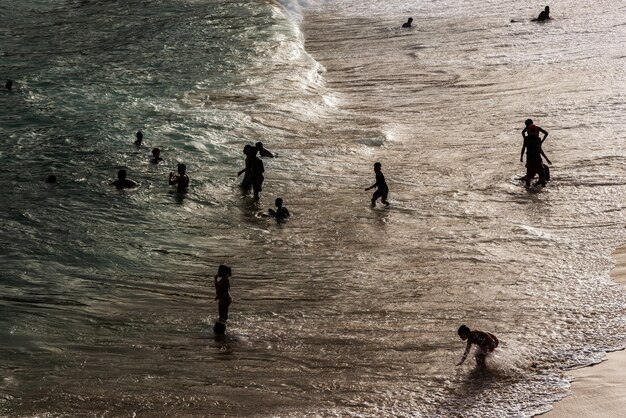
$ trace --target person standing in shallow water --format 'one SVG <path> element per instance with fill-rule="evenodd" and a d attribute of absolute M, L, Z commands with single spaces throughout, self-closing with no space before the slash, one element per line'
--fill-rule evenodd
<path fill-rule="evenodd" d="M 390 205 L 387 200 L 388 192 L 388 188 L 386 183 L 385 178 L 381 170 L 381 163 L 377 161 L 374 165 L 374 171 L 376 174 L 376 183 L 369 187 L 364 189 L 366 191 L 370 190 L 376 187 L 377 189 L 374 193 L 371 200 L 371 206 L 374 207 L 378 198 L 381 198 L 381 202 L 386 205 Z"/>
<path fill-rule="evenodd" d="M 526 164 L 527 172 L 525 177 L 526 189 L 530 188 L 531 181 L 537 174 L 539 177 L 538 183 L 544 186 L 549 179 L 549 168 L 543 164 L 542 155 L 550 165 L 551 162 L 542 149 L 542 144 L 548 136 L 548 132 L 535 125 L 531 119 L 527 119 L 525 122 L 526 127 L 522 130 L 522 135 L 524 139 L 523 146 L 521 151 L 520 162 L 523 162 L 524 151 L 526 150 Z M 539 133 L 544 133 L 544 138 L 540 140 Z"/>
<path fill-rule="evenodd" d="M 264 166 L 262 161 L 257 155 L 258 149 L 250 147 L 250 180 L 253 190 L 254 198 L 258 200 L 260 198 L 260 194 L 264 180 Z"/>
<path fill-rule="evenodd" d="M 463 340 L 467 340 L 467 344 L 462 358 L 456 366 L 460 366 L 466 359 L 471 349 L 472 345 L 476 345 L 478 349 L 475 358 L 477 365 L 482 368 L 486 368 L 486 357 L 492 353 L 499 345 L 499 341 L 497 337 L 490 333 L 476 330 L 472 331 L 465 325 L 461 325 L 458 330 L 459 337 Z"/>
<path fill-rule="evenodd" d="M 219 267 L 214 279 L 214 283 L 216 294 L 215 299 L 218 303 L 218 321 L 225 324 L 228 319 L 229 306 L 232 302 L 232 298 L 230 294 L 230 281 L 229 279 L 232 275 L 232 268 L 222 264 Z"/>
<path fill-rule="evenodd" d="M 238 176 L 245 174 L 240 185 L 240 186 L 244 192 L 249 193 L 252 185 L 251 182 L 251 161 L 252 157 L 251 152 L 253 147 L 250 145 L 245 145 L 243 149 L 243 153 L 246 157 L 245 158 L 245 167 L 238 172 Z"/>

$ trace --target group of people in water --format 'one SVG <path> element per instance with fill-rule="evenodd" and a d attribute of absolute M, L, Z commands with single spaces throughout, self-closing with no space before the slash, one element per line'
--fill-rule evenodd
<path fill-rule="evenodd" d="M 549 167 L 543 163 L 542 156 L 548 164 L 552 163 L 541 148 L 549 133 L 535 124 L 531 119 L 527 119 L 522 133 L 523 143 L 520 159 L 521 162 L 526 152 L 526 174 L 523 178 L 527 190 L 535 176 L 539 177 L 537 184 L 545 185 L 550 178 Z M 275 158 L 274 154 L 265 148 L 260 141 L 254 145 L 244 145 L 243 152 L 245 159 L 245 167 L 238 172 L 238 176 L 244 175 L 240 187 L 247 193 L 252 191 L 255 199 L 259 200 L 264 180 L 264 164 L 260 157 Z M 458 366 L 464 363 L 473 345 L 478 346 L 475 357 L 477 365 L 482 368 L 486 367 L 486 357 L 499 346 L 499 338 L 488 332 L 473 330 L 463 324 L 458 330 L 459 337 L 468 343 Z M 229 307 L 233 300 L 230 290 L 231 267 L 221 264 L 214 278 L 215 298 L 218 305 L 218 318 L 214 326 L 214 334 L 225 335 Z M 376 189 L 371 198 L 371 206 L 375 206 L 378 199 L 385 205 L 389 205 L 388 198 L 389 190 L 381 170 L 382 166 L 380 162 L 374 163 L 375 183 L 364 190 Z M 178 163 L 176 173 L 170 172 L 168 181 L 169 185 L 175 185 L 178 192 L 184 193 L 189 187 L 190 179 L 186 172 L 186 164 Z M 276 209 L 268 209 L 268 215 L 282 221 L 290 216 L 289 210 L 283 206 L 283 198 L 275 198 Z M 134 188 L 139 183 L 127 178 L 126 170 L 120 169 L 116 180 L 110 183 L 119 189 Z M 159 148 L 152 148 L 151 164 L 158 164 L 163 161 Z M 550 19 L 550 10 L 547 6 L 534 21 L 545 21 Z M 143 132 L 138 131 L 134 143 L 137 147 L 143 146 Z M 412 27 L 413 18 L 409 18 L 401 27 L 405 28 Z M 12 80 L 6 80 L 5 90 L 11 90 L 13 86 Z M 56 183 L 56 176 L 51 175 L 46 179 L 46 183 Z"/>
<path fill-rule="evenodd" d="M 264 181 L 264 166 L 262 160 L 256 155 L 259 154 L 264 157 L 274 158 L 274 155 L 268 150 L 264 148 L 262 142 L 257 142 L 254 147 L 250 145 L 245 145 L 243 151 L 245 158 L 245 165 L 243 169 L 238 172 L 238 176 L 245 174 L 240 186 L 247 194 L 252 189 L 255 199 L 259 199 L 259 195 L 262 190 L 262 186 Z"/>
<path fill-rule="evenodd" d="M 549 20 L 551 20 L 550 13 L 550 8 L 549 6 L 545 6 L 544 10 L 540 12 L 540 13 L 537 18 L 532 19 L 531 21 L 534 22 L 545 22 Z M 408 21 L 402 24 L 402 28 L 411 28 L 412 26 L 413 18 L 409 16 Z M 518 22 L 518 20 L 513 20 L 510 22 Z"/>
<path fill-rule="evenodd" d="M 177 166 L 177 173 L 170 172 L 168 181 L 169 185 L 176 185 L 178 192 L 183 193 L 187 191 L 190 181 L 190 179 L 186 172 L 186 165 L 180 162 Z M 139 184 L 135 181 L 127 178 L 127 171 L 124 169 L 119 169 L 116 180 L 109 182 L 119 189 L 127 189 L 137 187 Z M 160 156 L 160 148 L 152 148 L 152 157 L 149 161 L 153 164 L 158 164 L 164 160 Z M 143 140 L 144 136 L 142 131 L 138 131 L 135 136 L 136 138 L 134 143 L 138 148 L 143 146 Z"/>

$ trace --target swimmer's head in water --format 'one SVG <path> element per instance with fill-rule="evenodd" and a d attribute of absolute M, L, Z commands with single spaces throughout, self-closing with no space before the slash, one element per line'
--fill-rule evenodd
<path fill-rule="evenodd" d="M 126 170 L 122 169 L 118 171 L 118 179 L 123 180 L 126 178 L 127 174 Z"/>
<path fill-rule="evenodd" d="M 177 166 L 178 173 L 182 175 L 184 175 L 186 172 L 186 165 L 182 163 L 179 163 Z"/>
<path fill-rule="evenodd" d="M 408 18 L 408 22 L 407 20 L 408 23 L 412 23 L 413 19 L 414 18 L 409 17 L 411 18 Z"/>
<path fill-rule="evenodd" d="M 527 119 L 525 122 L 525 126 L 528 127 L 533 124 L 533 120 L 531 119 Z"/>
<path fill-rule="evenodd" d="M 7 80 L 5 84 L 5 88 L 8 90 L 11 90 L 12 88 L 13 83 L 12 80 Z"/>
<path fill-rule="evenodd" d="M 160 149 L 158 148 L 154 148 L 152 151 L 152 155 L 155 157 L 159 157 L 160 155 Z"/>
<path fill-rule="evenodd" d="M 282 207 L 283 203 L 283 202 L 282 198 L 277 198 L 275 201 L 275 206 L 278 207 Z"/>
<path fill-rule="evenodd" d="M 262 149 L 263 147 L 263 143 L 261 142 L 257 142 L 255 145 L 257 149 Z"/>
<path fill-rule="evenodd" d="M 253 148 L 251 145 L 248 144 L 244 146 L 243 151 L 244 154 L 248 155 Z"/>
<path fill-rule="evenodd" d="M 139 140 L 142 140 L 143 139 L 143 135 L 142 131 L 138 131 L 136 134 L 136 138 Z"/>
<path fill-rule="evenodd" d="M 376 171 L 380 171 L 381 167 L 381 163 L 380 162 L 376 162 L 374 165 L 374 170 Z"/>
<path fill-rule="evenodd" d="M 461 325 L 458 330 L 458 335 L 464 340 L 468 338 L 470 333 L 470 328 L 465 325 Z"/>
<path fill-rule="evenodd" d="M 232 275 L 232 269 L 229 267 L 225 265 L 221 264 L 218 268 L 218 276 L 223 277 L 228 277 Z"/>
<path fill-rule="evenodd" d="M 56 183 L 57 180 L 55 175 L 49 175 L 46 180 L 46 183 Z"/>
<path fill-rule="evenodd" d="M 545 9 L 543 9 L 547 12 L 551 11 L 550 10 L 549 6 L 545 6 Z"/>

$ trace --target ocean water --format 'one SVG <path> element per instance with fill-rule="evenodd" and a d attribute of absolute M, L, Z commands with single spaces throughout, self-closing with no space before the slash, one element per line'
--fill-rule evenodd
<path fill-rule="evenodd" d="M 626 347 L 626 291 L 610 279 L 611 251 L 625 241 L 626 5 L 619 2 L 562 0 L 550 4 L 554 20 L 540 25 L 529 21 L 545 7 L 506 0 L 382 1 L 333 0 L 281 1 L 154 0 L 90 1 L 4 0 L 0 7 L 0 80 L 14 79 L 13 91 L 0 91 L 1 188 L 0 213 L 0 414 L 6 416 L 192 416 L 528 417 L 545 411 L 568 391 L 567 369 L 597 362 L 606 351 Z M 550 133 L 543 149 L 553 162 L 551 182 L 541 191 L 528 193 L 518 179 L 526 171 L 519 161 L 523 123 L 529 117 Z M 278 158 L 264 160 L 266 183 L 259 203 L 241 193 L 237 173 L 243 166 L 242 146 L 261 140 Z M 475 369 L 472 357 L 456 368 L 465 346 L 455 333 L 462 323 L 497 334 L 502 343 L 484 371 Z M 211 329 L 217 314 L 212 280 L 221 262 L 233 266 L 231 311 L 226 338 L 215 338 Z M 369 208 L 374 161 L 380 161 L 390 189 L 390 208 Z M 178 162 L 186 163 L 192 183 L 188 194 L 177 194 L 166 182 Z M 293 217 L 283 224 L 259 215 L 282 196 Z M 140 187 L 120 192 L 108 184 L 123 167 Z M 164 163 L 149 163 L 151 147 L 160 147 Z M 145 147 L 132 145 L 137 130 L 143 130 Z M 49 173 L 57 176 L 58 184 L 44 184 Z M 414 28 L 399 27 L 411 15 Z"/>

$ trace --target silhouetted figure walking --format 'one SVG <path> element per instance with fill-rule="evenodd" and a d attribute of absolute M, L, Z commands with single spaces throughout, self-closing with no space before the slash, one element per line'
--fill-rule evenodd
<path fill-rule="evenodd" d="M 232 298 L 230 294 L 230 278 L 232 275 L 232 269 L 225 265 L 220 265 L 217 273 L 215 276 L 214 283 L 216 294 L 215 299 L 218 303 L 218 322 L 224 325 L 222 332 L 225 330 L 225 324 L 228 319 L 229 306 L 232 302 Z M 218 323 L 213 329 L 218 333 L 216 329 Z"/>
<path fill-rule="evenodd" d="M 381 163 L 377 161 L 374 165 L 374 171 L 376 174 L 376 183 L 369 187 L 365 189 L 367 191 L 373 188 L 377 188 L 372 197 L 371 201 L 371 205 L 375 206 L 378 198 L 381 198 L 381 202 L 386 205 L 390 205 L 387 200 L 388 192 L 388 188 L 386 183 L 385 178 L 381 170 Z"/>
<path fill-rule="evenodd" d="M 542 144 L 548 136 L 548 132 L 535 125 L 531 119 L 525 121 L 525 127 L 522 132 L 524 140 L 521 152 L 520 161 L 523 162 L 523 157 L 525 149 L 527 154 L 526 163 L 527 172 L 525 177 L 526 189 L 530 188 L 530 184 L 535 175 L 539 176 L 538 184 L 545 185 L 549 178 L 549 168 L 544 165 L 541 157 L 543 156 L 548 164 L 552 163 L 542 150 Z M 540 139 L 539 132 L 544 134 L 543 139 Z"/>

